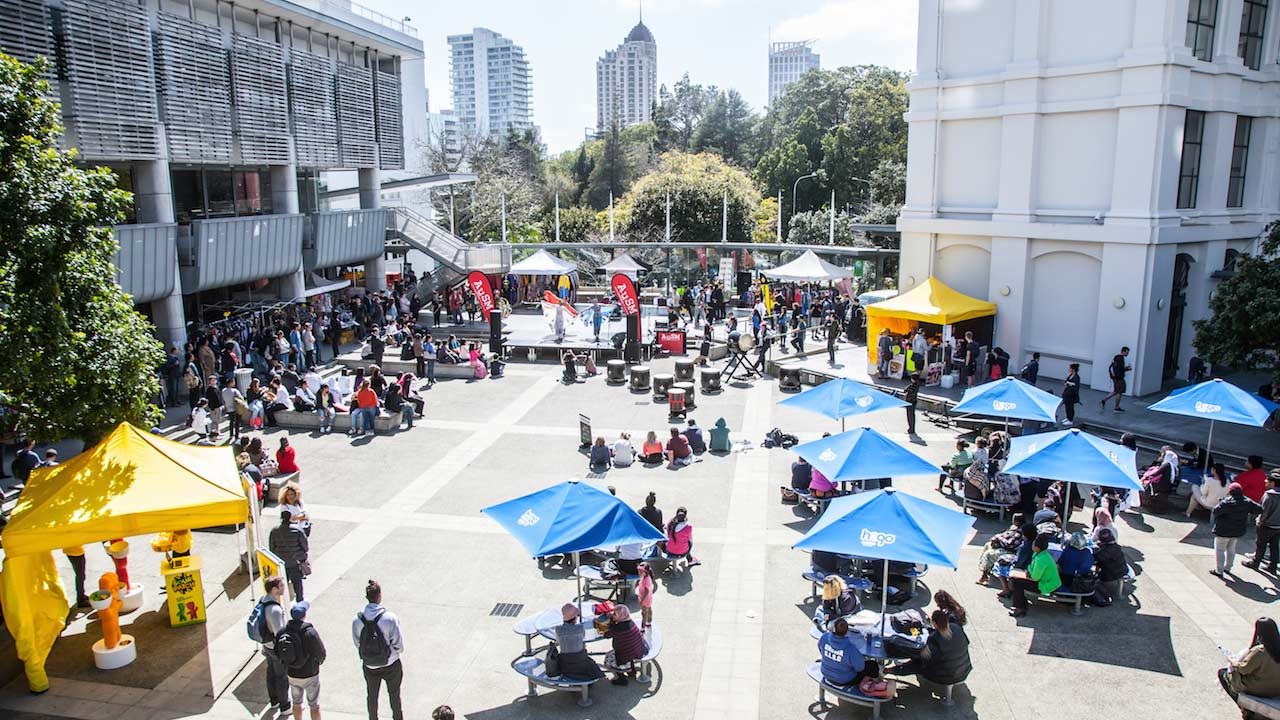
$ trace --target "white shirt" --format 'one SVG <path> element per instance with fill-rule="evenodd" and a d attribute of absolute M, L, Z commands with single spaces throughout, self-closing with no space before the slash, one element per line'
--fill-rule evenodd
<path fill-rule="evenodd" d="M 629 440 L 619 439 L 612 445 L 613 462 L 616 467 L 624 467 L 633 463 L 635 458 L 635 451 Z"/>

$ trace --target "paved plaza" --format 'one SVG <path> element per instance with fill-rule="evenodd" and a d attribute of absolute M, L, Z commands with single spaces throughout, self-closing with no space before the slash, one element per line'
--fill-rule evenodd
<path fill-rule="evenodd" d="M 807 441 L 840 424 L 776 405 L 783 396 L 772 378 L 728 387 L 719 395 L 699 395 L 693 417 L 706 428 L 723 416 L 732 430 L 733 451 L 677 470 L 634 466 L 593 476 L 578 448 L 579 413 L 590 417 L 594 433 L 611 440 L 627 429 L 638 447 L 648 429 L 667 434 L 667 409 L 646 394 L 606 385 L 603 376 L 566 387 L 557 365 L 512 363 L 502 380 L 442 382 L 427 392 L 427 418 L 410 431 L 364 439 L 277 430 L 264 435 L 270 446 L 286 433 L 297 450 L 306 505 L 314 520 L 312 564 L 305 591 L 330 656 L 321 671 L 323 713 L 330 718 L 364 718 L 364 683 L 349 629 L 368 579 L 376 579 L 405 630 L 405 717 L 418 720 L 444 702 L 471 720 L 519 718 L 863 718 L 869 710 L 847 706 L 822 711 L 804 668 L 815 659 L 806 554 L 789 548 L 814 522 L 809 510 L 779 503 L 778 485 L 787 482 L 791 452 L 760 446 L 765 432 L 776 426 Z M 1248 642 L 1254 618 L 1275 613 L 1276 578 L 1236 566 L 1237 578 L 1226 583 L 1211 576 L 1212 540 L 1205 518 L 1127 513 L 1117 519 L 1128 560 L 1139 574 L 1133 594 L 1122 603 L 1072 616 L 1066 606 L 1038 603 L 1024 619 L 1010 618 L 992 586 L 975 585 L 980 545 L 1002 528 L 993 516 L 979 517 L 958 570 L 930 567 L 911 606 L 929 605 L 932 591 L 946 588 L 968 608 L 973 671 L 949 709 L 907 677 L 886 718 L 1165 718 L 1221 720 L 1237 713 L 1213 675 L 1223 661 L 1217 645 L 1239 651 Z M 521 617 L 562 605 L 574 594 L 574 581 L 560 566 L 540 570 L 513 538 L 480 513 L 481 508 L 574 477 L 614 489 L 636 508 L 652 490 L 667 517 L 687 506 L 701 565 L 683 574 L 660 576 L 654 618 L 665 640 L 652 683 L 593 687 L 594 707 L 578 708 L 572 695 L 543 691 L 528 699 L 525 681 L 509 667 L 525 646 L 510 618 L 489 614 L 499 602 L 522 604 Z M 95 620 L 80 617 L 70 624 L 48 660 L 52 689 L 31 697 L 20 678 L 0 691 L 0 715 L 24 720 L 51 717 L 98 718 L 263 718 L 266 707 L 264 668 L 243 627 L 254 593 L 239 565 L 240 541 L 234 533 L 197 532 L 195 552 L 203 558 L 209 623 L 170 630 L 160 596 L 151 592 L 143 609 L 124 620 L 140 646 L 138 662 L 107 675 L 94 669 L 87 647 L 101 635 Z M 867 423 L 940 465 L 950 455 L 956 433 L 921 422 L 919 438 L 908 439 L 901 410 L 867 416 Z M 154 588 L 159 580 L 158 558 L 143 537 L 132 538 L 134 578 Z M 936 492 L 931 478 L 897 480 L 905 491 L 952 508 L 960 501 Z M 89 547 L 90 578 L 109 569 L 105 555 Z M 71 587 L 71 569 L 59 554 L 64 583 Z M 670 372 L 670 360 L 654 362 L 655 372 Z"/>

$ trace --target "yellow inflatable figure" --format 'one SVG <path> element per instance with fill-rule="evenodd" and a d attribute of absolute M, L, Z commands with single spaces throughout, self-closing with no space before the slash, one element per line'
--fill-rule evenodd
<path fill-rule="evenodd" d="M 102 629 L 104 645 L 108 649 L 113 649 L 119 644 L 121 636 L 119 621 L 119 615 L 122 604 L 121 594 L 125 588 L 115 573 L 107 572 L 99 578 L 99 591 L 110 593 L 111 597 L 111 603 L 107 608 L 98 610 L 97 615 Z"/>

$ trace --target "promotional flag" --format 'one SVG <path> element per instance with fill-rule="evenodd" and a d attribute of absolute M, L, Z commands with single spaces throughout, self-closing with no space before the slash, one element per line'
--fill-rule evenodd
<path fill-rule="evenodd" d="M 766 314 L 771 315 L 773 314 L 774 299 L 769 284 L 763 282 L 760 286 L 761 293 L 766 310 Z"/>
<path fill-rule="evenodd" d="M 640 313 L 639 299 L 634 284 L 627 275 L 620 273 L 614 275 L 611 281 L 611 287 L 618 300 L 624 315 L 635 315 Z"/>
<path fill-rule="evenodd" d="M 495 306 L 495 302 L 490 282 L 487 276 L 479 271 L 472 271 L 467 277 L 467 284 L 476 299 L 478 305 L 481 309 L 486 320 L 488 320 L 491 312 Z"/>

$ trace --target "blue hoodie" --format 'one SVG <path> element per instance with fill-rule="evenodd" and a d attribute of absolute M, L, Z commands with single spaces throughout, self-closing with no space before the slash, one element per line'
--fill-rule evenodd
<path fill-rule="evenodd" d="M 823 677 L 833 685 L 851 685 L 864 667 L 864 659 L 861 652 L 847 636 L 838 636 L 831 632 L 825 632 L 817 644 L 821 656 L 821 668 Z"/>

